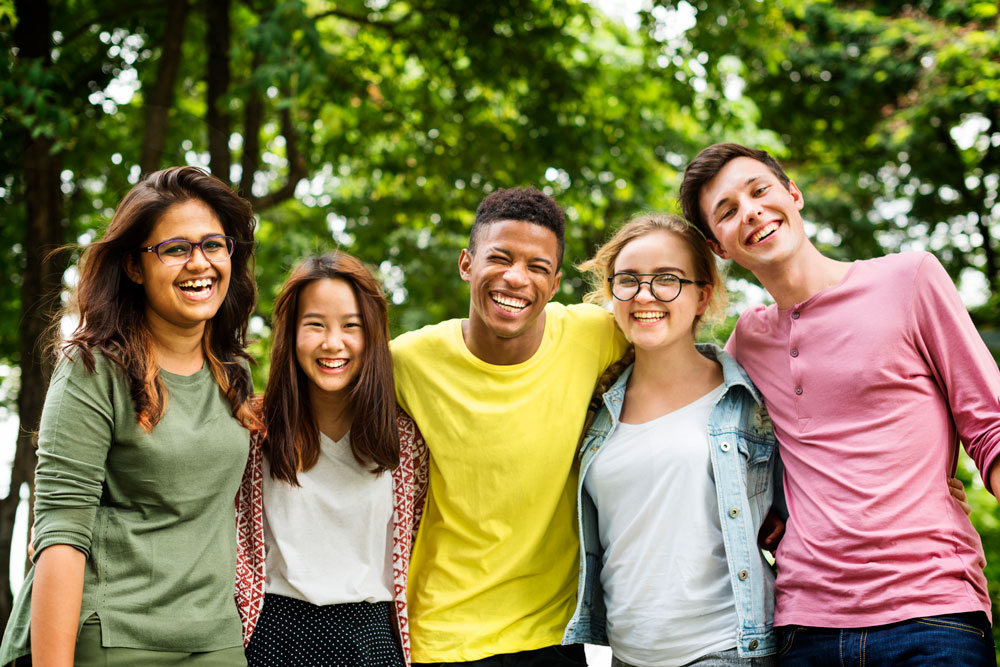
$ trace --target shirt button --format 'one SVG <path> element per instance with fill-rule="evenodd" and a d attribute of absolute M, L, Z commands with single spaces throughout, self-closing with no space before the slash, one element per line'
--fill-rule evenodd
<path fill-rule="evenodd" d="M 792 319 L 796 320 L 799 319 L 800 315 L 801 314 L 797 311 L 796 311 L 791 314 Z"/>
<path fill-rule="evenodd" d="M 744 569 L 740 571 L 738 575 L 740 580 L 746 580 L 748 577 L 748 571 Z"/>
<path fill-rule="evenodd" d="M 732 507 L 729 511 L 728 513 L 730 517 L 735 518 L 739 515 L 739 509 L 735 507 Z"/>
<path fill-rule="evenodd" d="M 803 390 L 801 386 L 795 388 L 795 394 L 797 395 L 801 395 L 803 392 Z"/>
<path fill-rule="evenodd" d="M 790 354 L 793 358 L 798 356 L 799 354 L 799 350 L 798 352 L 797 348 L 793 348 L 790 353 Z"/>
<path fill-rule="evenodd" d="M 754 639 L 749 642 L 748 648 L 751 650 L 755 650 L 758 648 L 759 644 L 758 640 Z"/>
<path fill-rule="evenodd" d="M 722 451 L 729 451 L 731 445 L 727 442 L 723 442 L 720 447 Z"/>

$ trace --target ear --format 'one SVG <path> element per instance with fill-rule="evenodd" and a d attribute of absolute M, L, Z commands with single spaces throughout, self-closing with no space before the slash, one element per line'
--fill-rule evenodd
<path fill-rule="evenodd" d="M 789 181 L 789 185 L 788 190 L 792 198 L 795 203 L 798 210 L 802 210 L 804 203 L 804 199 L 802 194 L 793 181 Z"/>
<path fill-rule="evenodd" d="M 131 253 L 124 258 L 123 259 L 121 265 L 127 276 L 135 283 L 141 285 L 143 284 L 143 277 L 141 264 L 137 259 L 135 253 Z"/>
<path fill-rule="evenodd" d="M 699 316 L 703 315 L 707 308 L 712 296 L 714 289 L 712 285 L 700 286 L 699 298 L 696 313 Z"/>
<path fill-rule="evenodd" d="M 464 282 L 470 282 L 471 274 L 472 255 L 469 249 L 463 249 L 460 254 L 458 264 L 460 276 Z"/>
<path fill-rule="evenodd" d="M 718 241 L 714 239 L 708 239 L 707 242 L 711 250 L 717 255 L 721 258 L 726 260 L 730 259 L 728 252 L 724 249 Z"/>
<path fill-rule="evenodd" d="M 549 296 L 550 301 L 555 295 L 561 283 L 562 273 L 560 270 L 555 275 L 553 286 Z"/>

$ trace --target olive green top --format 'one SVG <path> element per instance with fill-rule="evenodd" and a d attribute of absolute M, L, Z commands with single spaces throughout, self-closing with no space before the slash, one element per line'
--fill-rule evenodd
<path fill-rule="evenodd" d="M 55 369 L 44 405 L 39 434 L 34 533 L 35 560 L 49 545 L 71 545 L 87 555 L 80 623 L 95 613 L 101 620 L 103 646 L 175 651 L 207 651 L 242 646 L 242 629 L 234 598 L 236 558 L 235 498 L 249 453 L 249 433 L 232 414 L 230 405 L 207 367 L 188 377 L 159 371 L 168 395 L 164 415 L 149 435 L 139 426 L 127 379 L 121 369 L 98 353 L 93 374 L 78 360 L 63 359 Z M 0 666 L 29 652 L 30 610 L 33 567 L 15 602 L 0 648 Z"/>

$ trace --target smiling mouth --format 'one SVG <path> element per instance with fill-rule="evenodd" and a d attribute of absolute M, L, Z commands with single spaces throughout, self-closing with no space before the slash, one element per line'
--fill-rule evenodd
<path fill-rule="evenodd" d="M 530 303 L 528 300 L 512 297 L 491 291 L 490 296 L 491 300 L 499 306 L 503 311 L 510 313 L 518 313 L 524 310 Z"/>
<path fill-rule="evenodd" d="M 178 288 L 189 298 L 195 300 L 203 300 L 209 298 L 214 289 L 215 279 L 211 278 L 203 278 L 201 279 L 188 280 L 177 284 Z"/>
<path fill-rule="evenodd" d="M 767 238 L 775 232 L 776 232 L 780 225 L 776 222 L 773 222 L 766 225 L 751 235 L 746 241 L 745 245 L 754 245 Z"/>
<path fill-rule="evenodd" d="M 213 279 L 209 278 L 204 279 L 190 280 L 178 284 L 179 288 L 185 291 L 195 292 L 199 292 L 205 289 L 210 289 L 213 283 Z"/>
<path fill-rule="evenodd" d="M 666 313 L 661 311 L 641 311 L 631 313 L 631 317 L 636 320 L 643 323 L 653 323 L 663 319 L 666 315 Z"/>
<path fill-rule="evenodd" d="M 342 368 L 347 365 L 348 361 L 347 359 L 317 359 L 317 364 L 323 368 L 334 370 Z"/>

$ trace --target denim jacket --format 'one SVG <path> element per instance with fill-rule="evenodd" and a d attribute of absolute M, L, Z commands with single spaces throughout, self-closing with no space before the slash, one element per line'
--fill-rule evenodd
<path fill-rule="evenodd" d="M 761 396 L 740 365 L 724 351 L 713 345 L 698 345 L 699 352 L 723 365 L 725 391 L 712 409 L 708 425 L 710 456 L 716 484 L 720 520 L 739 625 L 737 629 L 737 648 L 740 656 L 755 657 L 776 653 L 776 637 L 773 631 L 774 597 L 774 572 L 757 545 L 758 530 L 774 499 L 784 506 L 780 488 L 773 484 L 777 455 L 775 435 Z M 600 576 L 603 562 L 603 550 L 599 539 L 597 509 L 583 483 L 589 467 L 603 444 L 618 425 L 626 387 L 634 365 L 628 367 L 603 397 L 604 405 L 585 434 L 582 445 L 577 499 L 581 557 L 576 610 L 564 633 L 563 643 L 607 644 L 606 610 Z M 679 534 L 666 539 L 684 539 Z"/>

